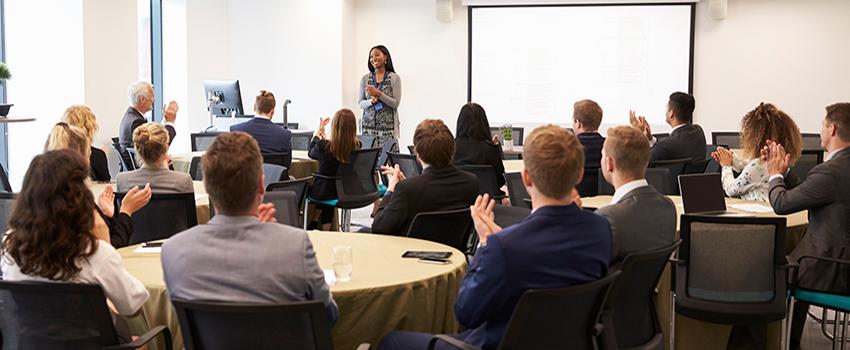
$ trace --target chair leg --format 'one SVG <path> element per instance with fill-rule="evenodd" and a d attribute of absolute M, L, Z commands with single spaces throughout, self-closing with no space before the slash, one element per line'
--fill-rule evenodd
<path fill-rule="evenodd" d="M 841 348 L 842 350 L 846 350 L 847 338 L 848 337 L 847 333 L 848 313 L 845 312 L 844 314 L 842 330 Z"/>
<path fill-rule="evenodd" d="M 347 209 L 342 209 L 342 218 L 341 231 L 344 232 L 350 232 L 351 214 L 351 210 Z"/>
<path fill-rule="evenodd" d="M 670 296 L 670 314 L 669 343 L 670 341 L 669 348 L 671 350 L 675 350 L 675 319 L 676 315 L 675 310 L 675 292 L 671 291 Z"/>
<path fill-rule="evenodd" d="M 791 296 L 789 310 L 788 308 L 787 326 L 783 335 L 785 342 L 786 349 L 790 349 L 790 340 L 793 324 L 793 318 L 794 312 L 795 300 L 793 296 Z"/>

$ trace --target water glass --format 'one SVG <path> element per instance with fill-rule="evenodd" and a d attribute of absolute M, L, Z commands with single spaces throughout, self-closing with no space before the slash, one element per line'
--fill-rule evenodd
<path fill-rule="evenodd" d="M 352 263 L 353 259 L 352 254 L 352 248 L 349 246 L 335 246 L 333 249 L 333 268 L 337 281 L 342 282 L 346 282 L 351 280 L 352 268 Z"/>

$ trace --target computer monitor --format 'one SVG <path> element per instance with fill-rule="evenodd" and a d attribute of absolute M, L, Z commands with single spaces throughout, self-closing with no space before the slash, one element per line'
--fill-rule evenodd
<path fill-rule="evenodd" d="M 230 117 L 233 112 L 238 116 L 243 116 L 244 113 L 240 89 L 238 80 L 204 80 L 205 100 L 213 104 L 209 109 L 211 114 L 217 117 Z"/>

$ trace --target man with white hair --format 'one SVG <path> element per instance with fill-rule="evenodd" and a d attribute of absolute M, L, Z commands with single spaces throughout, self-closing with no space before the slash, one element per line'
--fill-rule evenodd
<path fill-rule="evenodd" d="M 152 110 L 155 97 L 153 85 L 147 82 L 141 81 L 137 81 L 130 85 L 128 89 L 129 104 L 130 104 L 121 121 L 119 128 L 119 143 L 125 148 L 134 146 L 132 138 L 133 132 L 137 127 L 147 122 L 147 119 L 143 115 Z M 174 123 L 178 109 L 178 104 L 174 101 L 170 101 L 167 105 L 163 107 L 163 113 L 165 121 L 165 126 L 169 135 L 169 144 L 173 141 L 176 134 Z"/>

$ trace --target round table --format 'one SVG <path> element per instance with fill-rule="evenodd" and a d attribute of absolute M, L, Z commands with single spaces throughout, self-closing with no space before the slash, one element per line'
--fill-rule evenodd
<path fill-rule="evenodd" d="M 458 326 L 453 314 L 453 308 L 458 289 L 467 267 L 465 255 L 456 249 L 441 244 L 412 238 L 370 234 L 309 231 L 309 236 L 314 246 L 319 264 L 324 269 L 330 269 L 332 265 L 332 247 L 342 245 L 352 246 L 353 256 L 352 281 L 335 283 L 330 289 L 339 307 L 339 319 L 331 331 L 335 349 L 354 349 L 359 343 L 368 342 L 374 345 L 387 333 L 395 329 L 438 333 L 457 332 Z M 164 281 L 159 253 L 135 253 L 137 245 L 118 250 L 129 273 L 141 280 L 151 294 L 143 309 L 150 326 L 167 325 L 172 333 L 175 349 L 182 349 L 182 338 L 177 317 L 170 303 Z M 415 259 L 400 258 L 408 250 L 437 251 L 452 251 L 451 264 L 439 265 L 422 263 Z"/>
<path fill-rule="evenodd" d="M 200 225 L 208 222 L 210 218 L 210 213 L 209 198 L 205 191 L 205 189 L 202 181 L 193 181 L 196 204 L 196 210 L 198 222 Z M 117 190 L 115 183 L 95 182 L 91 184 L 91 191 L 96 201 L 107 185 L 112 185 L 113 190 Z"/>
<path fill-rule="evenodd" d="M 292 162 L 288 174 L 298 179 L 311 176 L 318 171 L 318 161 L 309 158 L 306 150 L 305 151 L 296 150 L 292 152 Z M 202 151 L 198 151 L 196 152 L 171 154 L 174 170 L 188 173 L 191 161 L 195 157 L 201 157 L 206 152 Z"/>

